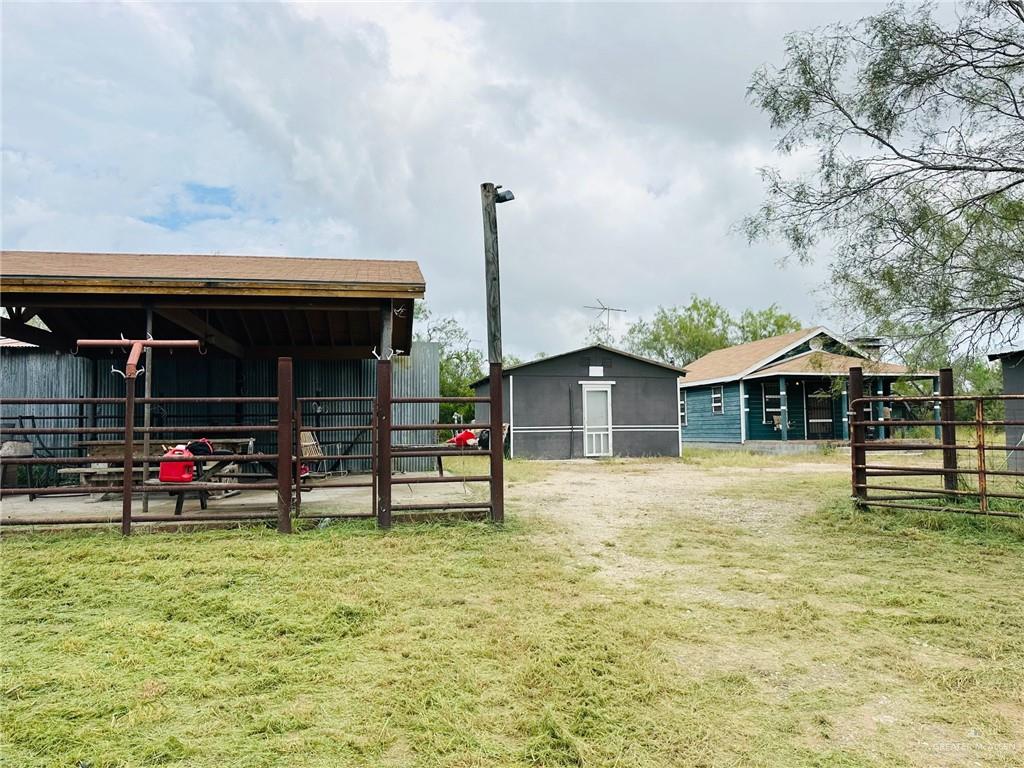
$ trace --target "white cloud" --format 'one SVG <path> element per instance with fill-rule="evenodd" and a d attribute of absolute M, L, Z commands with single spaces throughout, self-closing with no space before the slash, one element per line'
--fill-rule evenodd
<path fill-rule="evenodd" d="M 505 348 L 524 356 L 578 346 L 592 317 L 582 306 L 600 298 L 630 309 L 629 318 L 703 293 L 737 309 L 776 302 L 809 322 L 818 319 L 811 291 L 822 279 L 822 266 L 777 268 L 780 252 L 762 244 L 751 249 L 729 229 L 761 200 L 755 167 L 775 161 L 763 118 L 745 102 L 744 88 L 752 68 L 780 53 L 782 32 L 827 20 L 836 8 L 705 6 L 493 6 L 312 4 L 304 5 L 148 5 L 115 6 L 19 5 L 5 8 L 3 40 L 3 245 L 9 248 L 280 253 L 291 255 L 417 258 L 427 276 L 429 301 L 436 313 L 457 313 L 477 339 L 483 338 L 482 265 L 478 184 L 487 179 L 512 187 L 518 200 L 500 209 Z M 184 191 L 190 183 L 232 190 L 231 207 L 191 206 Z M 174 229 L 148 222 L 173 220 L 175 204 L 195 218 Z"/>

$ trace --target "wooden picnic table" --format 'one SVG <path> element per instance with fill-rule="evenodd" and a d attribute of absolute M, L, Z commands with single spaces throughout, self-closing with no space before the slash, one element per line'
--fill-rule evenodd
<path fill-rule="evenodd" d="M 167 489 L 168 494 L 176 497 L 174 515 L 181 515 L 186 494 L 193 492 L 198 495 L 201 509 L 206 511 L 211 492 L 205 489 L 194 491 L 189 487 L 192 483 L 169 483 L 163 482 L 158 479 L 147 480 L 146 484 L 151 486 L 156 485 Z M 196 469 L 195 483 L 207 483 L 214 482 L 219 473 L 235 464 L 235 460 L 218 461 L 215 454 L 195 457 Z M 226 491 L 219 498 L 225 498 L 239 494 L 240 490 L 235 489 Z"/>
<path fill-rule="evenodd" d="M 74 446 L 85 450 L 87 456 L 97 458 L 93 465 L 57 470 L 60 475 L 79 475 L 82 486 L 120 484 L 123 480 L 123 466 L 110 466 L 110 462 L 123 458 L 125 444 L 123 440 L 86 440 L 73 442 Z M 196 456 L 197 477 L 194 482 L 214 482 L 215 478 L 233 465 L 237 466 L 235 461 L 218 461 L 215 453 L 205 456 Z M 162 482 L 157 478 L 145 480 L 147 485 L 159 485 L 167 487 L 169 495 L 176 495 L 175 515 L 181 515 L 186 493 L 193 492 L 198 494 L 202 510 L 206 508 L 212 492 L 205 490 L 192 491 L 187 483 L 175 484 Z M 211 438 L 213 445 L 222 446 L 233 455 L 252 454 L 256 439 L 249 437 Z M 139 440 L 133 442 L 133 457 L 143 458 L 144 442 Z M 150 441 L 150 450 L 162 451 L 169 446 L 162 441 Z M 144 470 L 142 464 L 134 464 L 133 469 L 133 479 L 143 475 Z M 149 472 L 159 472 L 159 461 L 152 461 Z M 233 496 L 241 491 L 233 490 L 224 492 L 222 497 Z M 191 442 L 193 440 L 175 441 L 174 445 Z"/>

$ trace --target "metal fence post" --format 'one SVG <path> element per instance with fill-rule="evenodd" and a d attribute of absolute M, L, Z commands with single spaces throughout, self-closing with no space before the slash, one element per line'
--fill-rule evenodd
<path fill-rule="evenodd" d="M 392 463 L 391 459 L 392 423 L 392 371 L 390 359 L 380 359 L 377 364 L 377 476 L 377 518 L 378 528 L 387 529 L 391 527 L 392 501 Z"/>
<path fill-rule="evenodd" d="M 504 518 L 503 487 L 504 434 L 503 423 L 503 394 L 502 363 L 493 361 L 490 365 L 489 391 L 490 399 L 489 409 L 490 413 L 490 520 L 495 523 L 503 523 Z"/>
<path fill-rule="evenodd" d="M 293 378 L 292 357 L 279 357 L 278 362 L 278 380 L 277 395 L 278 399 L 277 448 L 277 498 L 278 516 L 277 530 L 281 533 L 292 533 L 291 519 L 292 473 L 292 428 Z"/>
<path fill-rule="evenodd" d="M 130 535 L 132 523 L 132 509 L 134 432 L 135 387 L 136 379 L 133 374 L 125 378 L 126 395 L 125 400 L 124 429 L 125 442 L 123 458 L 122 503 L 122 510 L 121 531 L 123 535 Z"/>
<path fill-rule="evenodd" d="M 862 367 L 851 367 L 849 372 L 848 393 L 850 408 L 847 415 L 849 421 L 851 440 L 851 463 L 852 489 L 853 497 L 862 503 L 866 498 L 866 450 L 864 446 L 865 438 L 865 428 L 862 423 L 863 403 L 858 401 L 864 397 L 864 384 Z"/>
<path fill-rule="evenodd" d="M 984 407 L 984 401 L 979 397 L 975 402 L 975 416 L 978 465 L 978 478 L 979 508 L 981 513 L 987 514 L 989 510 L 989 502 L 987 492 L 986 454 Z"/>
<path fill-rule="evenodd" d="M 943 473 L 944 489 L 954 491 L 958 489 L 958 460 L 956 447 L 956 425 L 952 423 L 955 419 L 955 404 L 952 398 L 954 394 L 953 373 L 951 368 L 944 368 L 939 370 L 939 385 L 942 426 L 941 427 L 941 437 L 943 461 L 943 469 L 948 471 Z"/>
<path fill-rule="evenodd" d="M 303 458 L 303 448 L 302 439 L 303 417 L 302 400 L 297 398 L 295 410 L 295 452 L 296 456 L 293 468 L 294 472 L 295 495 L 294 499 L 295 505 L 295 516 L 298 517 L 301 513 L 301 490 Z M 317 435 L 320 433 L 313 433 Z"/>

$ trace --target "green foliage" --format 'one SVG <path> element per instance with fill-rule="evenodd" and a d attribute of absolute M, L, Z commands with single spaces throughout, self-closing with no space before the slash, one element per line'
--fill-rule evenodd
<path fill-rule="evenodd" d="M 1016 335 L 1024 325 L 1024 53 L 1024 4 L 1016 0 L 969 1 L 948 24 L 937 19 L 933 5 L 895 5 L 854 25 L 840 24 L 787 37 L 785 65 L 778 69 L 765 68 L 755 73 L 747 93 L 781 134 L 776 148 L 783 153 L 816 151 L 817 169 L 808 175 L 788 176 L 773 168 L 762 169 L 768 195 L 759 212 L 743 222 L 750 239 L 781 239 L 800 259 L 811 259 L 820 240 L 826 242 L 832 255 L 832 288 L 841 307 L 861 314 L 877 332 L 892 336 L 906 348 L 926 346 L 938 336 L 951 347 L 970 351 Z"/>
<path fill-rule="evenodd" d="M 745 310 L 737 319 L 723 306 L 707 298 L 692 296 L 689 304 L 682 307 L 659 308 L 650 322 L 642 318 L 630 325 L 622 341 L 623 346 L 633 353 L 679 365 L 685 365 L 712 351 L 733 345 L 790 332 L 801 328 L 800 322 L 792 315 L 780 311 L 775 303 L 762 310 Z"/>
<path fill-rule="evenodd" d="M 422 302 L 418 302 L 415 309 L 415 319 L 417 323 L 416 340 L 438 342 L 440 357 L 440 395 L 444 397 L 471 397 L 474 393 L 470 385 L 485 374 L 485 359 L 482 352 L 472 347 L 470 336 L 454 317 L 437 317 Z M 443 403 L 440 407 L 440 423 L 451 423 L 457 413 L 465 423 L 473 419 L 474 407 L 472 403 L 462 404 Z"/>
<path fill-rule="evenodd" d="M 735 337 L 737 343 L 744 343 L 770 337 L 787 334 L 798 330 L 802 327 L 800 321 L 793 315 L 781 311 L 775 303 L 762 310 L 745 309 L 735 324 Z"/>

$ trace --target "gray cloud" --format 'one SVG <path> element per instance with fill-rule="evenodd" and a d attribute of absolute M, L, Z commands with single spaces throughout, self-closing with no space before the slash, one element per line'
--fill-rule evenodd
<path fill-rule="evenodd" d="M 863 15 L 866 6 L 680 5 L 289 6 L 204 4 L 189 6 L 7 6 L 3 34 L 3 245 L 9 248 L 246 252 L 320 256 L 417 258 L 427 274 L 429 301 L 437 312 L 455 314 L 482 338 L 482 265 L 478 183 L 490 179 L 515 189 L 517 201 L 500 209 L 506 348 L 521 355 L 558 351 L 580 342 L 594 297 L 629 308 L 631 319 L 699 292 L 737 309 L 776 302 L 810 322 L 823 319 L 810 292 L 824 279 L 823 265 L 777 267 L 782 252 L 765 245 L 748 248 L 729 228 L 761 199 L 756 167 L 773 160 L 764 119 L 744 101 L 745 84 L 756 65 L 779 58 L 785 31 Z M 189 210 L 189 189 L 222 188 L 232 204 Z"/>

